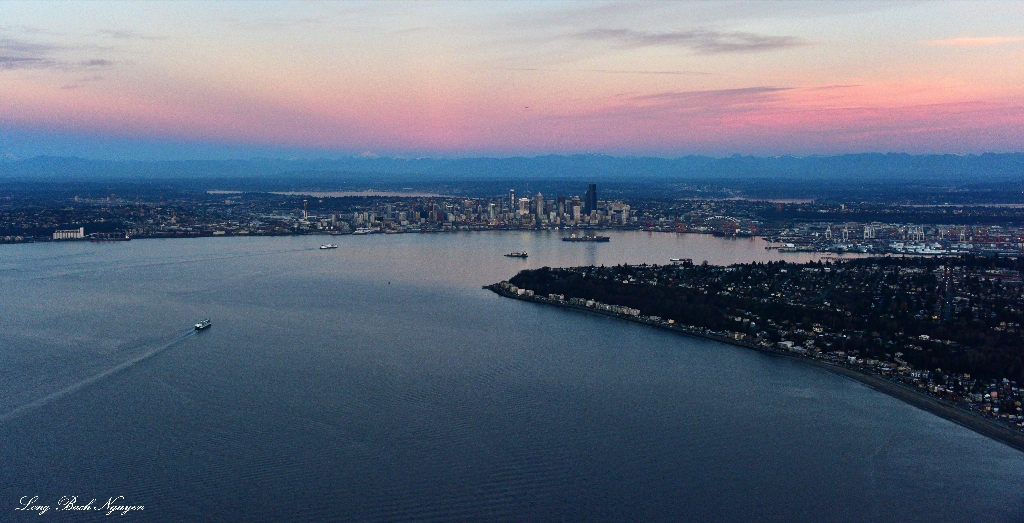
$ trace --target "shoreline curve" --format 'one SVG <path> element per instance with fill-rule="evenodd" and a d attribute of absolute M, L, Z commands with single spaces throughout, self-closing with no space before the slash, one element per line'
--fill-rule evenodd
<path fill-rule="evenodd" d="M 903 385 L 863 371 L 795 355 L 780 350 L 770 349 L 722 336 L 694 331 L 684 328 L 665 325 L 648 320 L 623 315 L 612 312 L 551 301 L 542 297 L 517 295 L 500 288 L 498 283 L 482 287 L 504 297 L 539 304 L 583 311 L 588 313 L 611 317 L 634 323 L 642 324 L 683 335 L 711 340 L 799 361 L 856 381 L 914 407 L 942 418 L 1024 453 L 1024 434 L 979 416 L 952 404 L 940 398 L 929 396 Z"/>

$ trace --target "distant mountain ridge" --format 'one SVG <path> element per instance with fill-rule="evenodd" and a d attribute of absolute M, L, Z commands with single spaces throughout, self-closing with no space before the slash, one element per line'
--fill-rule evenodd
<path fill-rule="evenodd" d="M 582 180 L 599 181 L 764 179 L 769 180 L 914 183 L 923 182 L 954 185 L 973 182 L 1024 181 L 1024 153 L 989 153 L 977 155 L 913 155 L 901 153 L 865 153 L 830 156 L 780 157 L 733 156 L 724 158 L 689 156 L 676 158 L 632 157 L 589 154 L 499 158 L 426 158 L 360 157 L 314 160 L 259 159 L 243 160 L 121 161 L 42 156 L 28 159 L 0 161 L 0 181 L 37 180 L 145 179 L 307 177 L 346 180 L 437 181 L 484 180 Z"/>

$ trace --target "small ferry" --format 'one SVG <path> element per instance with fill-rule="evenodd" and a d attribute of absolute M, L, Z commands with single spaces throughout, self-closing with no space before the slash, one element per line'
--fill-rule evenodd
<path fill-rule="evenodd" d="M 321 250 L 332 249 L 337 249 L 339 245 L 335 244 L 323 244 L 319 247 Z"/>
<path fill-rule="evenodd" d="M 517 252 L 513 252 L 503 255 L 507 257 L 520 258 L 526 258 L 528 257 L 528 253 L 524 251 L 520 252 L 521 251 L 515 251 Z"/>
<path fill-rule="evenodd" d="M 575 233 L 571 236 L 562 238 L 562 241 L 571 242 L 609 242 L 610 238 L 606 236 L 588 236 L 590 235 L 578 236 Z"/>
<path fill-rule="evenodd" d="M 212 326 L 211 320 L 207 318 L 208 319 L 204 319 L 194 325 L 195 330 L 200 331 L 208 328 Z"/>
<path fill-rule="evenodd" d="M 373 233 L 377 232 L 376 230 L 371 228 L 365 227 L 361 227 L 356 229 L 353 233 L 355 235 L 364 235 Z"/>

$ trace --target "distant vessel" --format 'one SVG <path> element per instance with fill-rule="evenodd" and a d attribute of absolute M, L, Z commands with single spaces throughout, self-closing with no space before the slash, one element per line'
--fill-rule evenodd
<path fill-rule="evenodd" d="M 516 252 L 512 252 L 504 255 L 507 257 L 520 258 L 526 258 L 528 257 L 528 253 L 524 251 L 521 252 L 517 251 Z"/>
<path fill-rule="evenodd" d="M 207 318 L 202 320 L 195 324 L 194 328 L 198 331 L 203 330 L 209 328 L 212 324 L 211 320 Z"/>
<path fill-rule="evenodd" d="M 355 235 L 363 235 L 372 233 L 377 231 L 371 228 L 361 227 L 356 229 L 353 233 Z"/>
<path fill-rule="evenodd" d="M 125 233 L 96 233 L 90 237 L 90 241 L 95 242 L 106 242 L 129 241 L 132 239 Z"/>
<path fill-rule="evenodd" d="M 562 238 L 562 241 L 573 242 L 609 242 L 610 238 L 606 236 L 590 236 L 586 235 L 582 236 L 577 236 L 574 234 L 571 236 Z"/>
<path fill-rule="evenodd" d="M 322 244 L 320 247 L 321 250 L 330 249 L 337 249 L 339 245 L 335 244 Z"/>

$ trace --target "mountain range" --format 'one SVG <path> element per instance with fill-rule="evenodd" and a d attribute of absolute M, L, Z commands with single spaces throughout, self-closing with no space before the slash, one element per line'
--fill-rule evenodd
<path fill-rule="evenodd" d="M 0 181 L 33 180 L 240 178 L 270 178 L 274 177 L 332 179 L 343 181 L 407 181 L 412 182 L 526 180 L 651 181 L 722 180 L 823 181 L 839 183 L 874 182 L 946 184 L 1020 182 L 1024 177 L 1024 153 L 991 153 L 976 155 L 925 155 L 865 153 L 830 156 L 778 157 L 735 156 L 727 157 L 687 156 L 674 158 L 610 156 L 598 154 L 557 155 L 502 158 L 437 158 L 351 157 L 335 159 L 297 160 L 260 158 L 243 160 L 122 161 L 43 156 L 28 159 L 0 161 Z"/>

